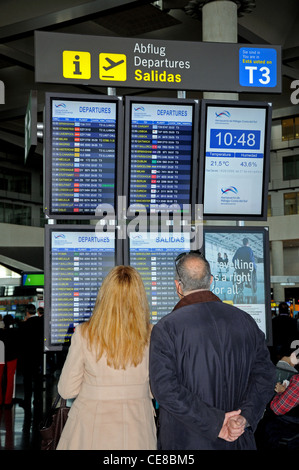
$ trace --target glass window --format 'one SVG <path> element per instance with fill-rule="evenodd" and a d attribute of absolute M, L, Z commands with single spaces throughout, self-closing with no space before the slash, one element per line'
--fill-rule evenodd
<path fill-rule="evenodd" d="M 289 139 L 294 139 L 294 118 L 290 118 L 286 119 L 283 119 L 282 122 L 282 141 L 291 140 Z"/>
<path fill-rule="evenodd" d="M 272 215 L 271 204 L 271 195 L 268 195 L 268 202 L 267 213 L 267 217 L 270 217 Z"/>
<path fill-rule="evenodd" d="M 29 172 L 25 172 L 10 168 L 0 167 L 0 189 L 2 190 L 16 192 L 18 193 L 31 194 L 31 175 Z"/>
<path fill-rule="evenodd" d="M 294 192 L 292 193 L 285 193 L 284 196 L 284 214 L 286 215 L 290 215 L 299 214 L 299 193 Z"/>
<path fill-rule="evenodd" d="M 31 207 L 23 205 L 17 204 L 12 203 L 0 202 L 0 223 L 7 223 L 21 225 L 31 225 Z"/>
<path fill-rule="evenodd" d="M 293 156 L 284 157 L 283 160 L 283 180 L 299 179 L 299 155 L 291 155 Z"/>

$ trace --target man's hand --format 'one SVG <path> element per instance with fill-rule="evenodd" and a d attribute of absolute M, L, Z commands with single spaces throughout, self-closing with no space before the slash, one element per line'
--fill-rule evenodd
<path fill-rule="evenodd" d="M 235 440 L 240 437 L 243 433 L 245 429 L 245 427 L 247 423 L 246 418 L 242 417 L 244 416 L 238 415 L 240 416 L 236 416 L 229 418 L 227 425 L 228 429 L 228 433 L 231 439 Z"/>
<path fill-rule="evenodd" d="M 225 413 L 225 418 L 221 429 L 218 437 L 227 441 L 232 442 L 236 440 L 243 434 L 246 424 L 246 419 L 240 415 L 241 410 Z"/>
<path fill-rule="evenodd" d="M 278 393 L 281 393 L 285 391 L 286 389 L 286 385 L 279 382 L 278 381 L 275 387 L 275 391 Z"/>

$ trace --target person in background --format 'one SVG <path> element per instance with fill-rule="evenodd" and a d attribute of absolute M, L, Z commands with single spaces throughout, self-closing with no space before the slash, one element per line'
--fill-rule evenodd
<path fill-rule="evenodd" d="M 44 308 L 42 307 L 38 307 L 37 311 L 38 317 L 43 318 L 44 314 Z"/>
<path fill-rule="evenodd" d="M 289 380 L 285 380 L 276 383 L 275 390 L 276 394 L 271 401 L 264 420 L 261 449 L 276 449 L 299 450 L 299 374 L 297 370 L 297 373 L 289 376 Z M 299 363 L 299 358 L 294 351 L 289 358 L 289 362 L 295 370 Z M 285 445 L 288 441 L 288 446 Z"/>
<path fill-rule="evenodd" d="M 279 359 L 281 359 L 292 346 L 292 342 L 299 339 L 299 332 L 297 328 L 297 324 L 296 319 L 292 318 L 289 313 L 289 305 L 285 302 L 281 302 L 279 305 L 279 314 L 272 319 L 272 328 L 273 346 L 271 347 L 272 355 L 272 359 L 275 365 Z"/>
<path fill-rule="evenodd" d="M 253 251 L 249 245 L 249 240 L 246 236 L 242 241 L 242 246 L 238 248 L 232 259 L 232 261 L 236 269 L 238 269 L 243 270 L 242 265 L 242 263 L 246 263 L 249 264 L 250 262 L 255 271 L 256 269 L 255 257 Z"/>
<path fill-rule="evenodd" d="M 13 328 L 14 318 L 8 314 L 3 317 L 4 328 L 0 330 L 0 341 L 4 342 L 5 363 L 0 363 L 0 405 L 3 404 L 5 408 L 11 408 L 13 405 L 14 380 L 19 353 L 19 329 Z"/>
<path fill-rule="evenodd" d="M 105 278 L 99 291 L 91 318 L 86 322 L 76 327 L 62 372 L 58 384 L 58 392 L 65 399 L 75 398 L 70 410 L 67 421 L 56 450 L 121 450 L 126 449 L 143 450 L 156 449 L 156 429 L 152 397 L 150 391 L 148 370 L 150 329 L 148 301 L 141 277 L 135 269 L 129 266 L 116 266 Z"/>
<path fill-rule="evenodd" d="M 299 370 L 298 367 L 299 361 L 296 354 L 296 351 L 293 351 L 290 349 L 288 354 L 284 356 L 278 361 L 276 365 L 277 377 L 277 381 L 282 383 L 286 380 L 287 381 L 289 381 L 291 377 L 295 374 L 298 374 Z"/>
<path fill-rule="evenodd" d="M 256 449 L 254 432 L 267 404 L 273 395 L 276 378 L 275 368 L 270 359 L 264 334 L 250 315 L 234 306 L 224 303 L 209 290 L 212 280 L 209 262 L 198 252 L 180 254 L 175 261 L 176 274 L 175 285 L 180 300 L 172 312 L 161 319 L 153 327 L 150 345 L 150 382 L 152 392 L 159 405 L 159 422 L 158 449 L 167 450 L 211 450 Z"/>
<path fill-rule="evenodd" d="M 34 395 L 34 404 L 37 405 L 41 404 L 42 396 L 42 370 L 43 348 L 43 332 L 42 325 L 39 318 L 36 314 L 36 308 L 34 304 L 27 304 L 24 322 L 20 323 L 20 365 L 23 373 L 24 387 L 24 406 L 27 410 L 31 408 L 32 395 Z"/>

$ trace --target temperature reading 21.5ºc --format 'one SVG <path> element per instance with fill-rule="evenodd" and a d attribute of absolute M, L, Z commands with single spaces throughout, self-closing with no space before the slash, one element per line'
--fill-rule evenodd
<path fill-rule="evenodd" d="M 260 148 L 260 131 L 246 130 L 227 130 L 211 129 L 210 140 L 210 148 L 243 149 L 249 149 L 256 150 Z"/>

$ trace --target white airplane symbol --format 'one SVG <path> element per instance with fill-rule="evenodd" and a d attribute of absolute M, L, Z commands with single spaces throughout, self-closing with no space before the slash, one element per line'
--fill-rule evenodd
<path fill-rule="evenodd" d="M 115 62 L 107 57 L 106 56 L 106 60 L 110 63 L 110 65 L 106 67 L 104 66 L 103 68 L 107 71 L 117 66 L 118 65 L 119 65 L 125 61 L 123 60 L 121 60 L 117 62 Z"/>

